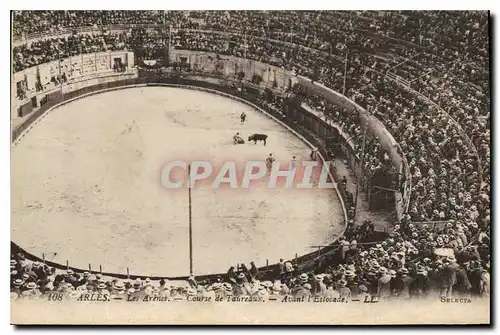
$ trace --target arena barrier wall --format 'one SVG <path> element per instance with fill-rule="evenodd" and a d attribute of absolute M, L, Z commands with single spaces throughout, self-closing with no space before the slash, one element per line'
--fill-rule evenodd
<path fill-rule="evenodd" d="M 195 72 L 209 74 L 214 74 L 237 80 L 239 72 L 245 73 L 244 80 L 249 82 L 254 75 L 259 75 L 262 79 L 260 86 L 283 92 L 297 83 L 297 78 L 292 72 L 273 65 L 244 58 L 200 51 L 184 50 L 178 50 L 177 49 L 169 51 L 169 58 L 170 62 L 179 64 L 184 60 L 189 67 L 189 72 Z"/>
<path fill-rule="evenodd" d="M 164 78 L 162 83 L 158 83 L 156 78 L 137 78 L 133 79 L 103 83 L 68 93 L 59 103 L 47 104 L 36 113 L 36 117 L 30 118 L 30 121 L 15 129 L 13 136 L 14 142 L 23 137 L 40 117 L 45 117 L 46 113 L 62 104 L 90 95 L 101 93 L 107 91 L 126 88 L 125 86 L 158 85 L 199 89 L 237 99 L 241 101 L 254 106 L 279 122 L 285 124 L 279 120 L 280 116 L 278 111 L 265 112 L 262 107 L 266 108 L 259 99 L 246 93 L 238 91 L 235 86 L 221 86 L 212 82 L 205 82 L 197 80 L 192 80 L 188 78 Z M 296 255 L 294 262 L 299 270 L 313 269 L 324 264 L 331 264 L 331 262 L 338 258 L 338 244 L 334 242 L 329 246 L 299 257 Z M 69 264 L 63 265 L 41 259 L 39 256 L 33 255 L 12 242 L 12 251 L 20 250 L 31 259 L 40 261 L 44 261 L 49 265 L 61 269 L 71 268 L 75 271 L 87 271 L 87 269 L 72 268 Z M 264 266 L 259 269 L 263 276 L 273 277 L 278 266 L 277 264 L 269 265 Z M 102 272 L 105 275 L 120 278 L 129 278 L 145 277 L 137 275 L 110 273 Z M 216 277 L 224 276 L 224 274 L 214 274 L 216 275 L 196 276 L 201 279 L 205 278 L 208 279 Z M 296 135 L 311 146 L 313 145 L 309 140 L 294 131 Z M 338 193 L 344 212 L 344 219 L 346 219 L 345 207 L 343 201 L 342 195 Z M 172 279 L 183 279 L 186 277 L 177 277 Z M 324 159 L 320 152 L 320 159 Z M 331 173 L 329 178 L 334 179 Z M 100 271 L 93 270 L 92 272 L 101 272 Z"/>

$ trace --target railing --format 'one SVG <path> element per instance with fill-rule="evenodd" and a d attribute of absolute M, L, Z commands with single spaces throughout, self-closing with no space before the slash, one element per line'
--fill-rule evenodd
<path fill-rule="evenodd" d="M 21 36 L 13 36 L 13 45 L 16 46 L 20 44 L 27 43 L 37 40 L 42 39 L 58 36 L 65 35 L 69 35 L 75 32 L 78 33 L 90 33 L 100 31 L 103 29 L 103 26 L 96 26 L 98 27 L 90 26 L 84 26 L 80 27 L 66 27 L 62 29 L 56 31 L 44 33 L 34 33 Z"/>
<path fill-rule="evenodd" d="M 391 72 L 387 72 L 387 77 L 388 77 L 393 80 L 401 84 L 405 87 L 409 87 L 411 83 L 407 80 Z"/>

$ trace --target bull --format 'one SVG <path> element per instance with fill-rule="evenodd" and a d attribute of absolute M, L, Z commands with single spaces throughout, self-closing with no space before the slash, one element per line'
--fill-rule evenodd
<path fill-rule="evenodd" d="M 248 137 L 248 139 L 249 143 L 250 141 L 254 141 L 254 145 L 255 143 L 256 145 L 257 141 L 262 141 L 264 142 L 264 146 L 266 146 L 266 141 L 268 137 L 267 135 L 263 134 L 254 134 Z"/>

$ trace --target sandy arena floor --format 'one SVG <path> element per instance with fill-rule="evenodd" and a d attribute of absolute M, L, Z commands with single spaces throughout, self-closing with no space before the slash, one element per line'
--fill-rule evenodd
<path fill-rule="evenodd" d="M 281 162 L 289 162 L 295 154 L 299 160 L 308 160 L 310 149 L 281 125 L 243 103 L 215 95 L 186 89 L 148 87 L 127 89 L 96 95 L 70 103 L 53 111 L 29 132 L 12 151 L 12 240 L 30 252 L 64 264 L 68 259 L 71 266 L 87 268 L 90 262 L 95 270 L 101 265 L 104 271 L 125 273 L 128 266 L 132 274 L 178 276 L 189 274 L 188 219 L 188 189 L 168 190 L 160 184 L 160 170 L 166 162 L 179 159 L 192 160 L 209 159 L 215 163 L 230 160 L 265 159 L 270 152 Z M 255 261 L 257 266 L 265 265 L 266 259 L 272 262 L 317 250 L 310 245 L 327 244 L 342 231 L 342 211 L 335 190 L 301 190 L 267 189 L 254 187 L 248 190 L 237 190 L 196 188 L 192 191 L 193 207 L 194 274 L 225 272 L 232 265 Z M 251 133 L 267 133 L 269 137 L 267 146 L 250 143 L 234 146 L 231 138 L 238 130 L 246 140 Z M 238 117 L 243 110 L 249 117 L 243 126 Z"/>

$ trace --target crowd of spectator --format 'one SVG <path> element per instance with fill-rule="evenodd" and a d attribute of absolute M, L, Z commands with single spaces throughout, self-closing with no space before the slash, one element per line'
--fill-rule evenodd
<path fill-rule="evenodd" d="M 216 297 L 225 301 L 259 301 L 291 299 L 306 301 L 346 302 L 354 299 L 371 300 L 372 295 L 383 301 L 398 299 L 415 300 L 439 297 L 447 299 L 470 299 L 474 297 L 490 297 L 490 238 L 475 225 L 468 226 L 458 223 L 450 223 L 441 231 L 430 230 L 427 226 L 420 229 L 404 220 L 401 225 L 396 226 L 387 239 L 378 243 L 359 243 L 353 238 L 341 237 L 334 262 L 327 258 L 311 270 L 303 269 L 292 260 L 280 259 L 277 269 L 270 273 L 261 273 L 252 261 L 249 269 L 242 263 L 237 269 L 231 266 L 226 275 L 200 281 L 193 277 L 183 280 L 170 281 L 166 279 L 156 280 L 140 278 L 122 280 L 97 273 L 83 272 L 79 273 L 72 270 L 57 270 L 43 263 L 26 260 L 22 252 L 11 256 L 11 298 L 97 301 L 109 301 L 117 299 L 132 301 L 170 301 L 203 298 L 214 302 Z M 360 238 L 370 232 L 370 223 L 359 226 L 358 233 Z M 455 251 L 452 255 L 432 253 L 437 249 L 448 248 Z"/>
<path fill-rule="evenodd" d="M 161 11 L 120 10 L 105 11 L 99 10 L 84 10 L 78 11 L 74 10 L 58 11 L 36 10 L 38 11 L 26 10 L 13 12 L 13 28 L 14 36 L 20 36 L 39 33 L 57 34 L 72 28 L 93 27 L 123 24 L 162 24 L 169 12 Z"/>
<path fill-rule="evenodd" d="M 371 12 L 285 11 L 176 12 L 88 11 L 23 11 L 14 13 L 14 34 L 19 35 L 44 32 L 55 34 L 58 30 L 83 26 L 97 27 L 121 24 L 157 24 L 158 28 L 134 28 L 118 32 L 97 29 L 87 34 L 78 33 L 28 42 L 14 48 L 14 70 L 18 71 L 42 63 L 83 53 L 111 50 L 130 50 L 144 58 L 159 58 L 170 44 L 172 48 L 203 51 L 261 61 L 301 74 L 344 94 L 381 121 L 399 144 L 408 162 L 412 185 L 409 209 L 388 238 L 379 244 L 365 244 L 369 223 L 359 226 L 353 235 L 340 242 L 341 265 L 304 272 L 293 262 L 280 262 L 280 280 L 275 282 L 260 281 L 260 275 L 252 269 L 232 269 L 227 277 L 211 283 L 190 282 L 189 287 L 164 290 L 166 283 L 146 285 L 129 282 L 118 284 L 136 291 L 168 291 L 167 295 L 218 295 L 252 296 L 289 295 L 293 297 L 312 296 L 351 298 L 366 294 L 377 295 L 385 299 L 422 297 L 434 290 L 449 298 L 454 291 L 461 295 L 489 295 L 490 175 L 490 118 L 488 16 L 486 12 L 420 11 Z M 68 285 L 64 275 L 56 275 L 45 267 L 15 257 L 10 265 L 14 293 L 25 295 L 24 291 L 76 291 L 85 285 L 85 290 L 115 292 L 116 281 L 77 284 L 81 278 Z M 336 106 L 320 95 L 307 94 L 299 85 L 291 91 L 302 103 L 319 112 L 349 137 L 357 151 L 361 149 L 364 129 L 360 126 L 359 115 Z M 376 138 L 368 134 L 365 145 L 364 171 L 374 171 L 388 167 L 391 163 Z M 438 230 L 416 222 L 447 221 L 446 227 Z M 452 249 L 453 253 L 439 256 L 433 250 Z M 47 290 L 46 280 L 54 284 Z"/>
<path fill-rule="evenodd" d="M 127 50 L 126 41 L 128 40 L 125 34 L 121 33 L 109 33 L 107 34 L 87 34 L 81 35 L 73 34 L 66 37 L 56 37 L 34 41 L 29 44 L 25 44 L 13 48 L 13 65 L 16 72 L 36 65 L 61 59 L 62 60 L 69 57 L 87 53 L 122 50 Z"/>

